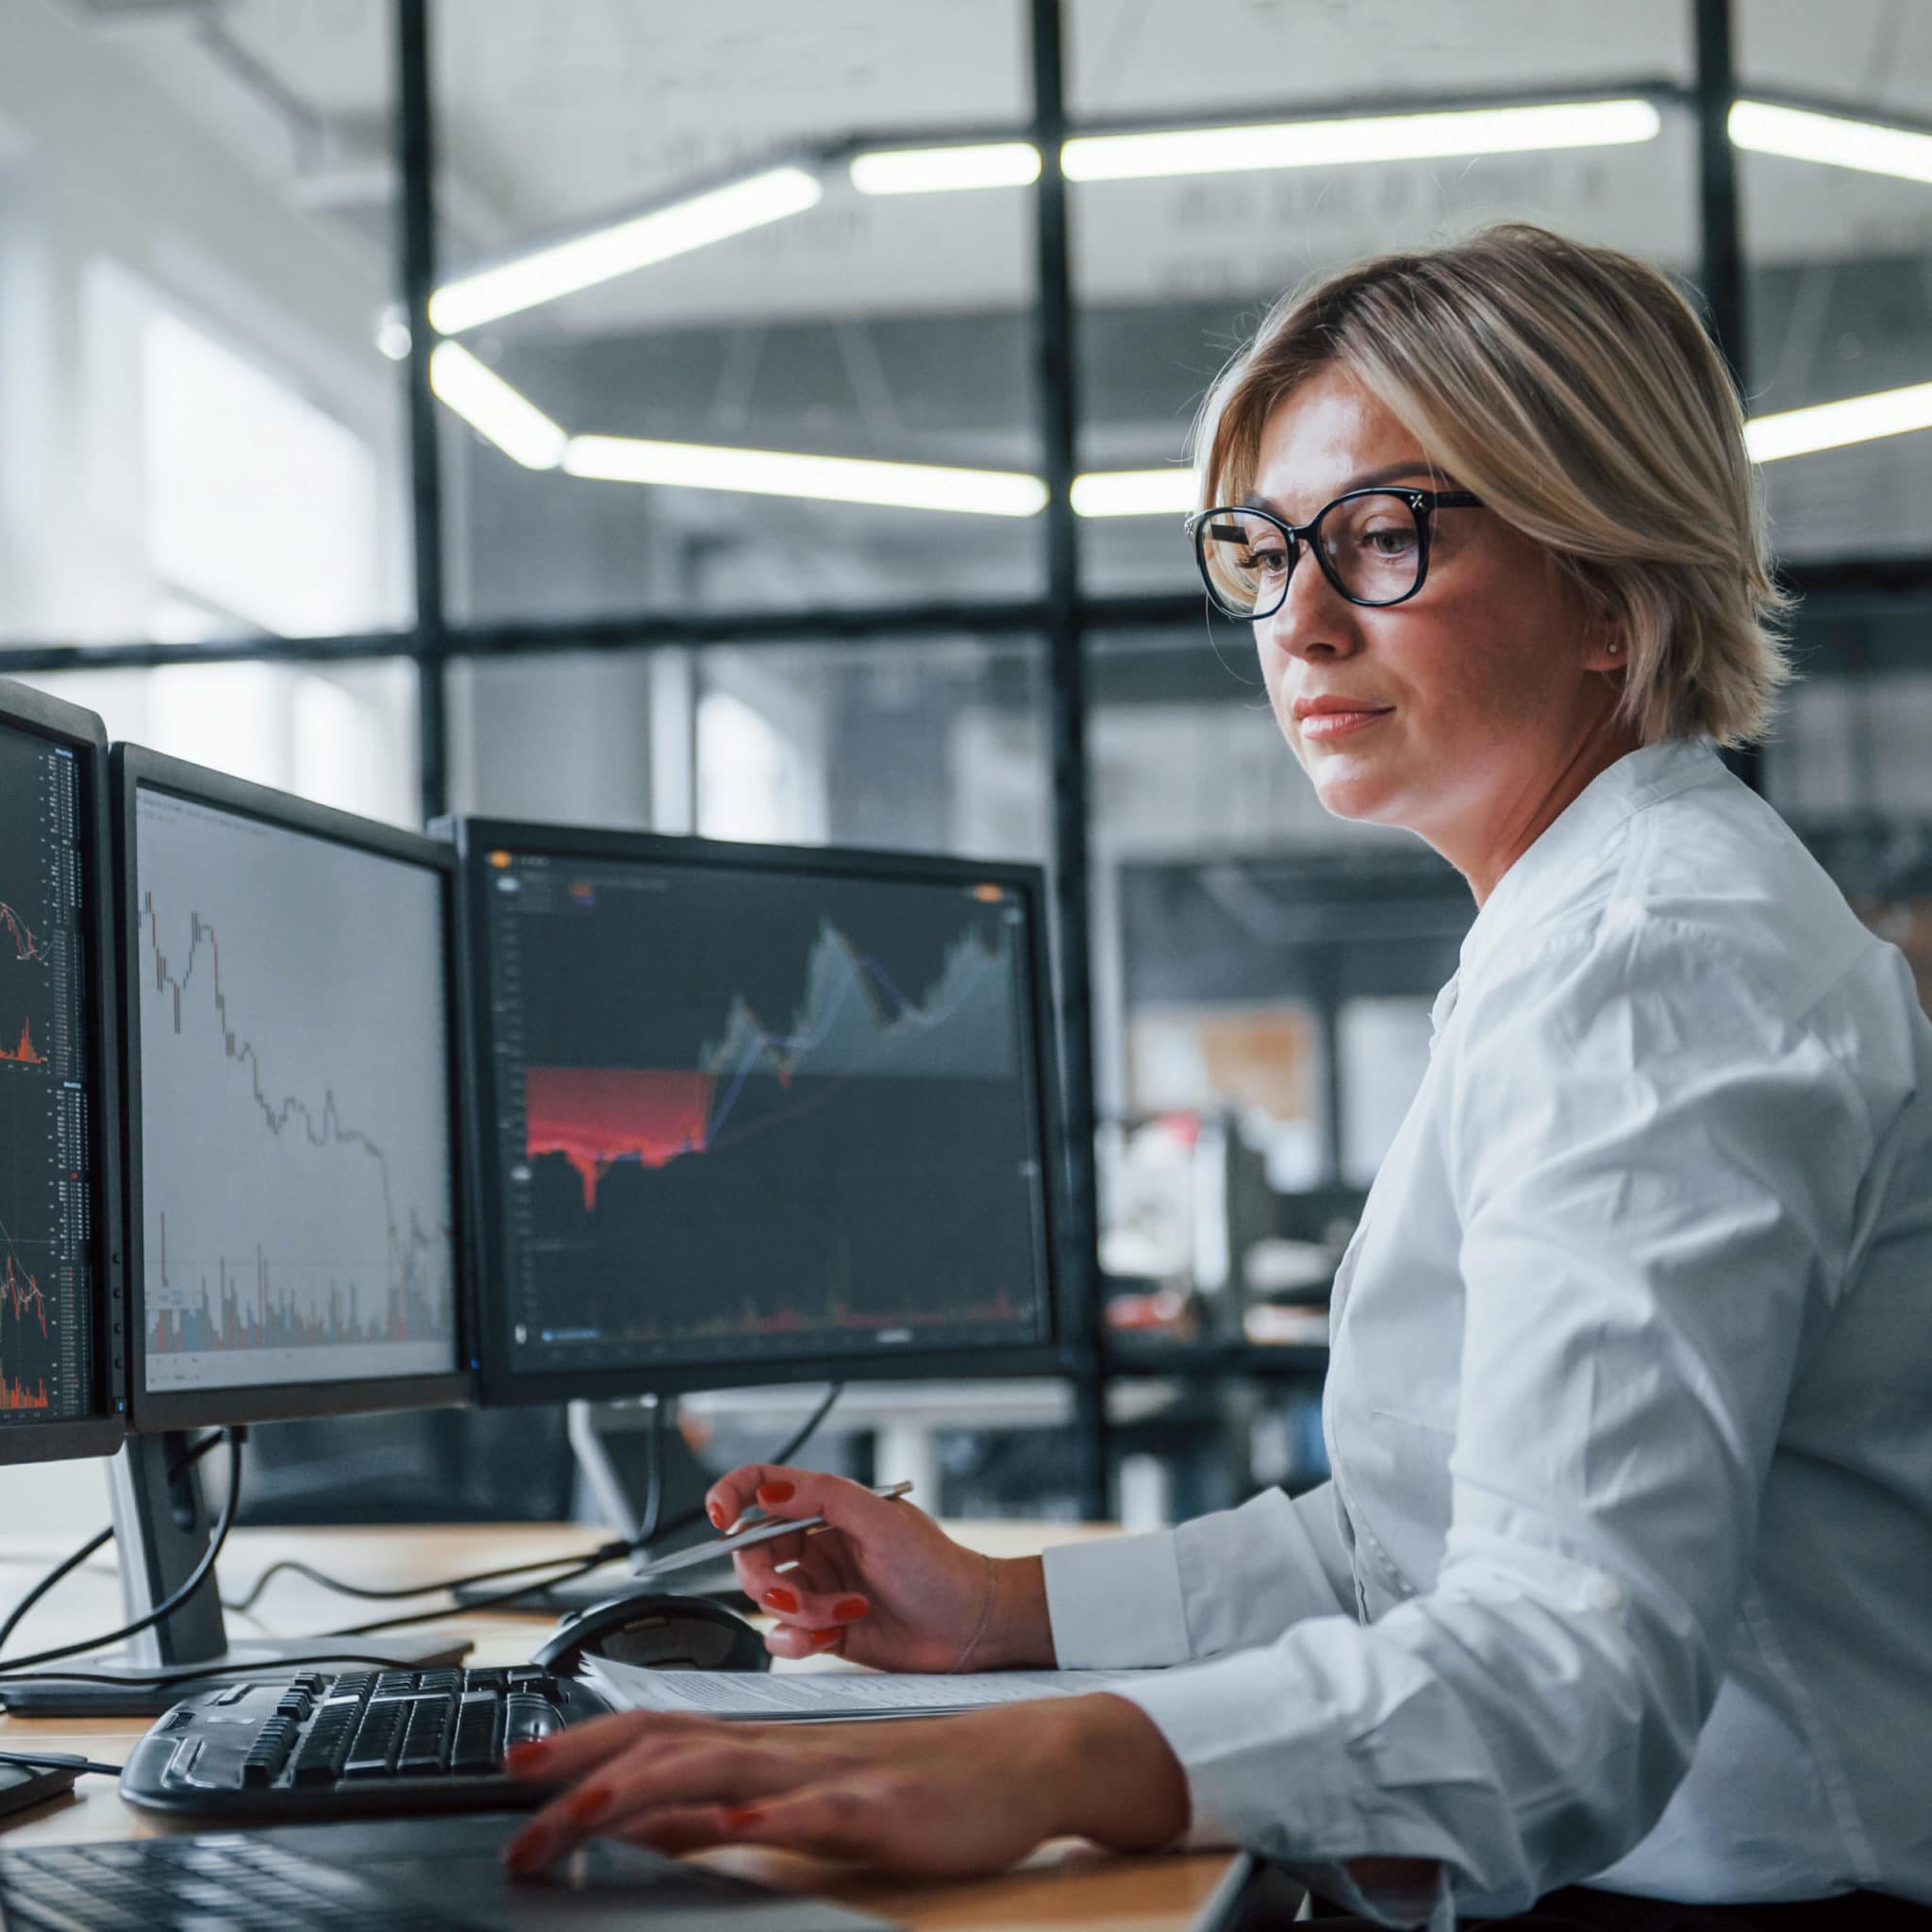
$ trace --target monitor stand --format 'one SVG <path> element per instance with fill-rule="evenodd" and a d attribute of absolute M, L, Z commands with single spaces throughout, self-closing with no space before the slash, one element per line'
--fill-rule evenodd
<path fill-rule="evenodd" d="M 0 1690 L 8 1711 L 21 1715 L 158 1715 L 188 1695 L 246 1679 L 286 1674 L 310 1663 L 352 1670 L 344 1655 L 380 1659 L 391 1669 L 420 1669 L 456 1662 L 472 1648 L 468 1640 L 390 1632 L 376 1638 L 227 1639 L 214 1569 L 192 1596 L 166 1620 L 131 1639 L 122 1654 L 85 1655 L 7 1682 Z M 181 1586 L 205 1553 L 212 1526 L 196 1465 L 188 1459 L 188 1438 L 174 1433 L 127 1439 L 109 1468 L 112 1512 L 126 1622 L 144 1615 Z M 179 1686 L 142 1681 L 176 1669 L 198 1673 Z M 58 1674 L 63 1669 L 110 1682 L 85 1681 Z"/>
<path fill-rule="evenodd" d="M 613 1452 L 613 1439 L 642 1438 L 641 1450 L 646 1467 L 659 1456 L 665 1417 L 657 1395 L 598 1402 L 574 1400 L 567 1405 L 567 1432 L 584 1484 L 603 1523 L 632 1545 L 629 1571 L 612 1566 L 583 1577 L 531 1589 L 502 1607 L 504 1613 L 560 1616 L 631 1593 L 649 1593 L 658 1587 L 635 1575 L 654 1555 L 669 1555 L 669 1547 L 639 1541 L 650 1535 L 633 1493 L 633 1485 Z M 662 1587 L 681 1593 L 738 1597 L 738 1583 L 728 1557 L 678 1574 Z M 454 1593 L 458 1604 L 479 1604 L 514 1586 L 509 1580 L 495 1584 L 459 1587 Z"/>

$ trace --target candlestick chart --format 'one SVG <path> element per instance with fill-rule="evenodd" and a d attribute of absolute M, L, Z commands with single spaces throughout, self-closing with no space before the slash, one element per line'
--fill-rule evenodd
<path fill-rule="evenodd" d="M 492 904 L 492 968 L 514 997 L 498 1003 L 497 1044 L 507 1103 L 497 1125 L 520 1347 L 543 1363 L 616 1350 L 625 1359 L 724 1359 L 743 1347 L 778 1353 L 1031 1339 L 1043 1320 L 1039 1132 L 1026 1028 L 1028 939 L 1016 895 L 919 881 L 613 867 L 561 876 L 540 867 L 500 876 Z"/>
<path fill-rule="evenodd" d="M 146 1377 L 151 1390 L 446 1374 L 454 1361 L 452 1187 L 440 881 L 423 869 L 145 789 L 137 795 L 140 1123 Z"/>
<path fill-rule="evenodd" d="M 86 1084 L 92 1071 L 86 1047 L 86 1015 L 96 991 L 89 983 L 81 922 L 84 915 L 79 791 L 72 752 L 0 726 L 0 1426 L 77 1416 L 92 1404 L 88 1372 L 93 1282 L 92 1171 Z"/>

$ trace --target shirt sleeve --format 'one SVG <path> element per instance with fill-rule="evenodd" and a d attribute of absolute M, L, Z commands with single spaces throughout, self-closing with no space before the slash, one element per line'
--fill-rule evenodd
<path fill-rule="evenodd" d="M 1448 1537 L 1434 1586 L 1366 1626 L 1333 1617 L 1297 1624 L 1267 1648 L 1162 1674 L 1125 1693 L 1149 1712 L 1187 1769 L 1199 1837 L 1213 1831 L 1304 1868 L 1374 1855 L 1438 1860 L 1456 1910 L 1503 1915 L 1608 1866 L 1644 1836 L 1682 1776 L 1715 1695 L 1754 1548 L 1758 1497 L 1805 1334 L 1836 1299 L 1873 1126 L 1852 1077 L 1801 1023 L 1753 993 L 1748 971 L 1695 932 L 1665 932 L 1655 922 L 1517 970 L 1462 1013 L 1444 1129 L 1461 1235 L 1464 1330 Z M 1381 1904 L 1390 1923 L 1441 1922 L 1410 1899 Z"/>
<path fill-rule="evenodd" d="M 1170 1665 L 1266 1643 L 1295 1622 L 1354 1607 L 1353 1581 L 1338 1525 L 1332 1486 L 1325 1484 L 1292 1500 L 1277 1490 L 1266 1491 L 1235 1510 L 1218 1512 L 1170 1530 L 1059 1546 L 1044 1553 L 1044 1576 L 1057 1657 L 1061 1668 L 1115 1669 Z"/>

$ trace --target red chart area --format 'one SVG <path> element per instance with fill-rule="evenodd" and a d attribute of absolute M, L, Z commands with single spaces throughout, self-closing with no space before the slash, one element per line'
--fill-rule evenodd
<path fill-rule="evenodd" d="M 706 1151 L 717 1076 L 700 1072 L 531 1067 L 526 1072 L 525 1092 L 526 1153 L 530 1160 L 549 1154 L 562 1154 L 581 1178 L 587 1213 L 595 1211 L 598 1184 L 610 1168 L 625 1159 L 658 1169 L 681 1157 Z"/>

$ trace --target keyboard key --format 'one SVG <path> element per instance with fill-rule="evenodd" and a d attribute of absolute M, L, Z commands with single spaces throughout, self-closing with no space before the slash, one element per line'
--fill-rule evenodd
<path fill-rule="evenodd" d="M 551 1704 L 539 1697 L 513 1692 L 506 1700 L 505 1748 L 541 1739 L 564 1728 L 563 1719 Z"/>

